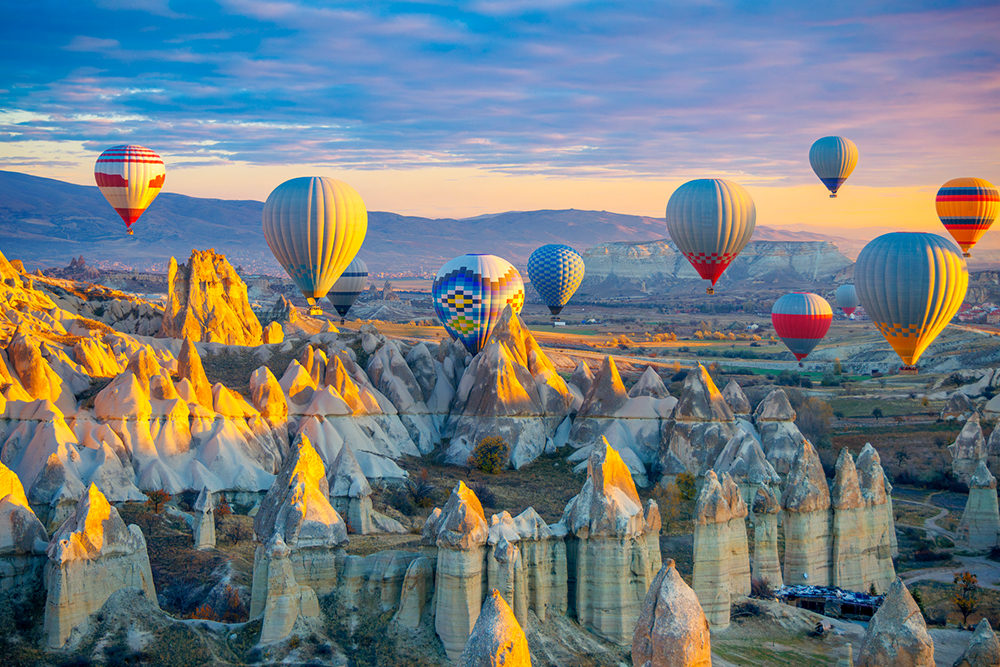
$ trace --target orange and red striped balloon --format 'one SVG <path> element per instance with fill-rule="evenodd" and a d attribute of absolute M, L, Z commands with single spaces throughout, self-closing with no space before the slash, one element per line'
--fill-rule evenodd
<path fill-rule="evenodd" d="M 165 181 L 165 170 L 162 158 L 152 150 L 138 145 L 122 145 L 109 148 L 100 155 L 95 166 L 95 178 L 99 189 L 126 224 L 129 234 L 132 234 L 131 226 L 142 214 L 159 193 Z"/>
<path fill-rule="evenodd" d="M 1000 207 L 1000 196 L 996 187 L 986 180 L 977 178 L 958 178 L 947 181 L 939 190 L 936 199 L 937 212 L 944 226 L 962 249 L 965 257 L 970 257 L 969 251 L 982 237 L 996 218 Z"/>
<path fill-rule="evenodd" d="M 792 293 L 779 298 L 773 306 L 771 316 L 775 331 L 799 362 L 807 356 L 825 336 L 830 327 L 832 319 L 832 309 L 827 301 L 815 293 Z"/>

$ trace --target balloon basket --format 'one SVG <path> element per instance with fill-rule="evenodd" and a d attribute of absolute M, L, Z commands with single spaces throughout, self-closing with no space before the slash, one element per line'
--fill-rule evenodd
<path fill-rule="evenodd" d="M 804 368 L 804 364 L 801 362 L 799 362 L 798 365 L 799 368 Z"/>
<path fill-rule="evenodd" d="M 344 325 L 345 323 L 345 318 L 343 317 L 341 317 L 340 322 L 341 325 Z"/>
<path fill-rule="evenodd" d="M 321 307 L 317 305 L 311 305 L 307 315 L 311 316 L 323 316 L 323 311 Z"/>
<path fill-rule="evenodd" d="M 918 375 L 918 370 L 915 365 L 905 365 L 900 367 L 899 372 L 900 375 Z"/>
<path fill-rule="evenodd" d="M 127 232 L 128 235 L 134 235 L 134 231 L 130 229 L 128 229 Z"/>
<path fill-rule="evenodd" d="M 837 198 L 837 194 L 835 193 L 830 195 L 830 198 Z"/>
<path fill-rule="evenodd" d="M 706 291 L 706 294 L 710 295 L 714 295 L 715 293 L 714 287 L 708 287 Z"/>
<path fill-rule="evenodd" d="M 971 253 L 967 252 L 963 252 L 963 257 L 966 258 L 971 258 Z"/>

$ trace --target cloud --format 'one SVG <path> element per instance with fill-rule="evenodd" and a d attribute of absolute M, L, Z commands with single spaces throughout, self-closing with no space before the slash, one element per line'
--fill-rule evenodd
<path fill-rule="evenodd" d="M 73 37 L 69 44 L 63 47 L 66 51 L 89 52 L 104 52 L 121 47 L 119 41 L 114 39 L 105 39 L 79 35 Z"/>

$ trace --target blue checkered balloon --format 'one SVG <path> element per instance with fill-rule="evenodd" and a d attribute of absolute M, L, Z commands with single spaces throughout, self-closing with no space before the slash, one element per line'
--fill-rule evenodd
<path fill-rule="evenodd" d="M 524 285 L 519 273 L 509 262 L 496 256 L 471 254 L 458 257 L 446 263 L 438 272 L 432 286 L 432 294 L 436 314 L 452 337 L 462 342 L 471 354 L 477 354 L 485 345 L 494 326 L 507 305 L 511 306 L 514 314 L 520 313 L 524 303 Z"/>
<path fill-rule="evenodd" d="M 583 280 L 585 267 L 582 257 L 571 247 L 559 244 L 549 244 L 540 247 L 533 252 L 528 261 L 527 268 L 530 282 L 554 316 L 559 314 Z"/>

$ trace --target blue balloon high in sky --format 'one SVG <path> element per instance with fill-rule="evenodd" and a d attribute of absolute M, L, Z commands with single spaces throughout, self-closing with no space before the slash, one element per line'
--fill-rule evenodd
<path fill-rule="evenodd" d="M 858 160 L 858 151 L 856 146 L 851 140 L 837 136 L 828 136 L 815 141 L 809 152 L 809 160 L 814 171 L 831 193 L 831 198 L 836 198 L 839 189 L 854 170 Z"/>
<path fill-rule="evenodd" d="M 569 246 L 560 244 L 547 244 L 536 249 L 529 258 L 527 268 L 529 279 L 543 301 L 549 308 L 553 316 L 557 316 L 572 296 L 583 280 L 585 268 L 584 262 L 579 253 Z"/>

